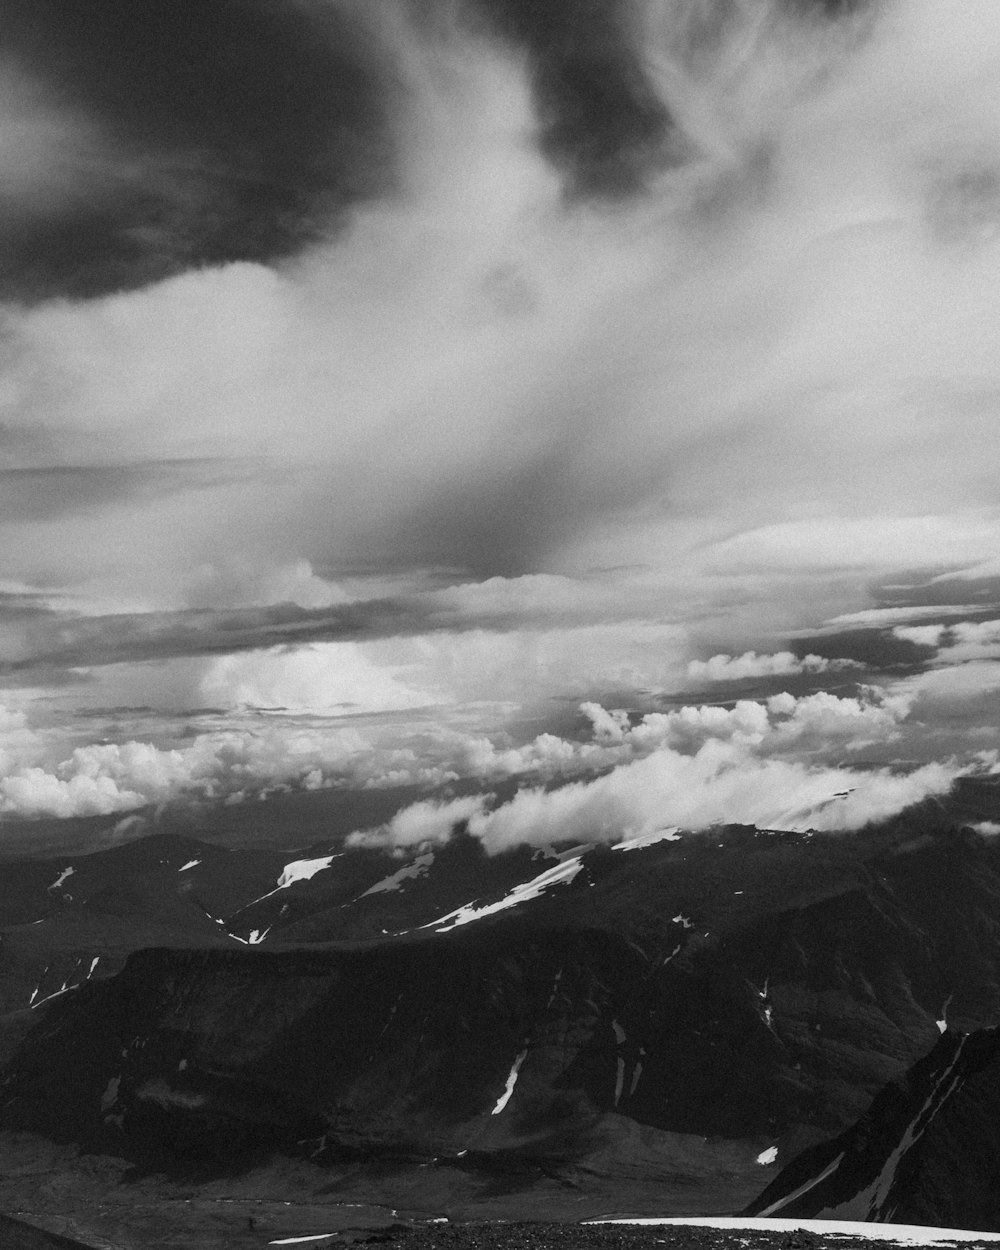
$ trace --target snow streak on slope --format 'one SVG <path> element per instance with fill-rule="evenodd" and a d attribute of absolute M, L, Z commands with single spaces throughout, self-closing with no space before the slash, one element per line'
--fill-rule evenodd
<path fill-rule="evenodd" d="M 48 888 L 50 892 L 60 888 L 65 880 L 75 873 L 75 869 L 71 866 L 63 870 L 61 874 L 57 878 Z"/>
<path fill-rule="evenodd" d="M 46 967 L 41 980 L 32 993 L 29 999 L 28 1005 L 32 1010 L 77 988 L 86 981 L 91 979 L 100 960 L 101 956 L 95 956 L 91 960 L 88 970 L 82 980 L 78 981 L 73 979 L 79 971 L 84 961 L 83 957 L 78 959 L 69 975 L 65 977 L 59 989 L 39 998 L 43 982 L 50 969 Z"/>
<path fill-rule="evenodd" d="M 951 1062 L 938 1079 L 920 1109 L 907 1126 L 894 1150 L 890 1153 L 875 1180 L 865 1189 L 846 1202 L 838 1204 L 828 1211 L 828 1215 L 862 1216 L 868 1220 L 879 1220 L 894 1213 L 895 1206 L 889 1207 L 889 1198 L 900 1161 L 916 1143 L 959 1084 L 961 1077 L 955 1073 L 968 1037 L 963 1036 Z"/>
<path fill-rule="evenodd" d="M 498 1115 L 505 1109 L 513 1094 L 521 1067 L 527 1056 L 527 1047 L 518 1054 L 507 1077 L 505 1089 L 491 1112 L 492 1117 Z"/>
<path fill-rule="evenodd" d="M 287 1245 L 297 1245 L 322 1241 L 338 1236 L 335 1231 L 334 1233 L 315 1234 L 298 1237 L 280 1239 L 269 1241 L 268 1245 L 282 1246 Z"/>
<path fill-rule="evenodd" d="M 393 874 L 384 878 L 367 889 L 360 897 L 362 898 L 379 893 L 399 891 L 405 881 L 425 875 L 434 860 L 433 851 L 417 857 L 412 863 L 405 866 Z"/>
<path fill-rule="evenodd" d="M 797 1188 L 792 1194 L 782 1198 L 764 1210 L 763 1215 L 767 1216 L 776 1211 L 781 1209 L 811 1190 L 836 1171 L 844 1157 L 842 1152 L 818 1175 Z"/>
<path fill-rule="evenodd" d="M 569 884 L 577 875 L 582 867 L 581 855 L 575 855 L 527 882 L 517 886 L 499 901 L 479 906 L 473 902 L 455 910 L 421 927 L 434 929 L 440 933 L 447 932 L 457 927 L 513 907 L 538 897 L 555 886 Z"/>
<path fill-rule="evenodd" d="M 664 841 L 675 841 L 680 840 L 680 831 L 678 826 L 661 829 L 616 843 L 611 847 L 611 851 L 629 851 L 643 848 Z"/>

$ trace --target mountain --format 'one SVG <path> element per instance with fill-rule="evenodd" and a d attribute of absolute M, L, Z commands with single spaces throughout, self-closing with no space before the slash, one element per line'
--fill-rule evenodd
<path fill-rule="evenodd" d="M 933 1050 L 900 1078 L 882 1089 L 858 1123 L 828 1142 L 807 1151 L 794 1160 L 749 1207 L 752 1214 L 944 1224 L 957 1218 L 974 1228 L 1000 1228 L 1000 1034 L 992 1028 L 961 1035 L 946 1030 Z"/>
<path fill-rule="evenodd" d="M 9 1140 L 45 1139 L 101 1159 L 124 1159 L 137 1176 L 221 1181 L 277 1165 L 336 1200 L 478 1213 L 578 1217 L 619 1209 L 661 1214 L 740 1209 L 775 1176 L 815 1175 L 814 1160 L 901 1082 L 915 1081 L 908 1108 L 936 1078 L 960 1032 L 983 1037 L 1000 1021 L 1000 847 L 937 810 L 919 809 L 889 825 L 854 835 L 793 834 L 734 825 L 691 834 L 670 830 L 613 846 L 521 848 L 491 858 L 461 830 L 447 845 L 396 856 L 328 844 L 294 854 L 221 848 L 164 835 L 76 859 L 9 863 L 0 883 L 0 1007 L 5 1064 L 0 1074 L 0 1125 Z M 970 1220 L 929 1199 L 911 1218 L 960 1225 Z M 995 1214 L 976 1207 L 982 1227 L 998 1227 Z"/>

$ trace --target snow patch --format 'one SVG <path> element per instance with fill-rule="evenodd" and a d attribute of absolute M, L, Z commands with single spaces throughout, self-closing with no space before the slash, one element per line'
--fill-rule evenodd
<path fill-rule="evenodd" d="M 50 965 L 47 965 L 44 970 L 41 978 L 38 984 L 33 991 L 29 1000 L 29 1006 L 33 1006 L 41 990 L 41 986 L 49 972 Z"/>
<path fill-rule="evenodd" d="M 516 906 L 538 897 L 555 886 L 569 884 L 582 869 L 582 858 L 577 854 L 527 882 L 517 886 L 501 900 L 481 906 L 471 903 L 457 909 L 421 927 L 434 929 L 440 933 L 449 931 L 457 927 Z"/>
<path fill-rule="evenodd" d="M 694 926 L 693 921 L 682 913 L 679 913 L 672 918 L 672 923 L 679 924 L 685 929 L 690 931 Z"/>
<path fill-rule="evenodd" d="M 120 1075 L 110 1079 L 101 1097 L 101 1107 L 102 1111 L 108 1111 L 116 1103 L 120 1086 L 121 1076 Z"/>
<path fill-rule="evenodd" d="M 383 879 L 370 887 L 358 897 L 362 898 L 379 893 L 397 891 L 401 889 L 405 881 L 418 878 L 425 875 L 434 860 L 433 851 L 419 856 L 410 864 L 406 865 L 391 875 Z"/>
<path fill-rule="evenodd" d="M 505 1089 L 491 1112 L 492 1117 L 500 1114 L 506 1107 L 512 1097 L 521 1067 L 527 1056 L 527 1047 L 518 1054 L 507 1077 Z"/>
<path fill-rule="evenodd" d="M 320 872 L 329 868 L 334 859 L 342 857 L 343 852 L 322 857 L 292 861 L 286 864 L 278 878 L 275 888 L 253 900 L 240 910 L 245 910 L 271 897 L 278 892 L 291 886 L 297 882 L 311 879 Z"/>
<path fill-rule="evenodd" d="M 778 1146 L 773 1146 L 761 1152 L 757 1157 L 756 1162 L 760 1165 L 765 1166 L 769 1166 L 777 1160 L 778 1154 Z"/>
<path fill-rule="evenodd" d="M 625 1069 L 625 1063 L 623 1059 L 619 1057 L 617 1061 L 616 1084 L 614 1098 L 614 1107 L 618 1106 L 624 1089 Z"/>
<path fill-rule="evenodd" d="M 842 1220 L 804 1219 L 771 1219 L 760 1217 L 604 1217 L 597 1220 L 584 1221 L 588 1224 L 618 1224 L 660 1226 L 664 1225 L 705 1227 L 723 1229 L 786 1232 L 802 1230 L 820 1234 L 858 1238 L 862 1240 L 883 1240 L 902 1245 L 936 1246 L 954 1242 L 1000 1241 L 1000 1234 L 966 1230 Z"/>
<path fill-rule="evenodd" d="M 51 885 L 47 888 L 49 892 L 60 888 L 63 882 L 75 873 L 75 869 L 70 866 L 65 869 Z"/>
<path fill-rule="evenodd" d="M 631 851 L 652 845 L 662 841 L 678 841 L 681 836 L 679 827 L 667 827 L 616 843 L 610 849 L 614 851 Z"/>
<path fill-rule="evenodd" d="M 34 1002 L 29 1004 L 33 1010 L 47 1002 L 59 997 L 73 989 L 78 988 L 78 986 L 71 986 L 65 981 L 58 990 Z"/>
<path fill-rule="evenodd" d="M 333 861 L 339 855 L 332 855 L 325 857 L 294 861 L 286 864 L 277 882 L 277 890 L 287 888 L 299 881 L 311 879 L 320 872 L 329 868 Z"/>
<path fill-rule="evenodd" d="M 325 1234 L 316 1234 L 298 1237 L 279 1239 L 269 1241 L 267 1245 L 295 1245 L 321 1241 L 332 1238 L 338 1235 L 337 1233 L 327 1233 Z"/>
<path fill-rule="evenodd" d="M 199 865 L 202 861 L 199 859 L 194 859 L 184 864 L 183 866 L 178 869 L 178 874 L 189 870 L 194 867 Z"/>

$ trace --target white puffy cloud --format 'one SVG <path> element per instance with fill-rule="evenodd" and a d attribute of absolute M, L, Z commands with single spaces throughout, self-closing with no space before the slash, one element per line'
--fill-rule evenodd
<path fill-rule="evenodd" d="M 573 739 L 546 731 L 518 745 L 505 734 L 493 735 L 416 720 L 407 725 L 378 717 L 335 720 L 314 715 L 247 715 L 240 727 L 210 729 L 170 746 L 137 740 L 79 744 L 64 758 L 51 759 L 52 744 L 45 734 L 31 729 L 23 713 L 7 713 L 0 736 L 0 811 L 29 817 L 107 814 L 157 804 L 198 800 L 235 802 L 283 789 L 416 786 L 431 790 L 464 778 L 487 784 L 514 778 L 526 784 L 585 776 L 626 765 L 661 752 L 691 757 L 713 742 L 761 757 L 799 752 L 839 754 L 897 737 L 910 707 L 907 698 L 872 689 L 865 697 L 841 698 L 822 692 L 798 698 L 783 693 L 763 702 L 743 699 L 730 708 L 701 704 L 632 717 L 589 701 L 580 708 L 591 729 L 589 736 Z M 399 837 L 426 821 L 445 827 L 430 808 L 422 808 L 398 827 Z"/>
<path fill-rule="evenodd" d="M 904 641 L 908 641 L 920 646 L 935 647 L 939 646 L 949 627 L 942 624 L 933 624 L 931 625 L 897 626 L 892 629 L 893 636 Z"/>
<path fill-rule="evenodd" d="M 440 802 L 429 800 L 419 801 L 400 810 L 383 829 L 356 833 L 349 836 L 348 845 L 355 846 L 404 848 L 416 845 L 447 842 L 452 835 L 455 825 L 483 812 L 484 800 L 476 795 L 463 798 Z"/>
<path fill-rule="evenodd" d="M 705 661 L 692 660 L 688 665 L 687 674 L 692 681 L 719 682 L 734 681 L 799 674 L 812 674 L 861 666 L 850 660 L 832 660 L 812 654 L 800 658 L 788 650 L 772 654 L 759 654 L 751 650 L 737 656 L 722 653 L 713 656 Z"/>
<path fill-rule="evenodd" d="M 111 776 L 78 774 L 61 777 L 38 767 L 29 767 L 0 778 L 0 811 L 25 817 L 48 816 L 61 817 L 106 815 L 116 812 L 131 810 L 145 805 L 149 799 L 141 793 L 121 788 Z"/>
<path fill-rule="evenodd" d="M 932 639 L 928 632 L 927 643 L 939 649 L 934 659 L 935 665 L 954 666 L 971 661 L 1000 658 L 1000 621 L 996 620 L 964 621 L 938 627 L 938 634 Z M 918 641 L 914 634 L 919 632 L 919 626 L 917 630 L 893 630 L 897 636 L 909 637 L 913 641 Z"/>
<path fill-rule="evenodd" d="M 964 769 L 955 764 L 932 763 L 903 776 L 887 769 L 860 772 L 757 757 L 743 745 L 711 739 L 690 755 L 663 747 L 648 756 L 620 766 L 595 779 L 570 783 L 552 790 L 525 788 L 509 801 L 489 810 L 484 803 L 429 809 L 424 804 L 411 821 L 403 811 L 389 827 L 358 836 L 357 842 L 372 845 L 411 845 L 422 830 L 429 840 L 447 840 L 450 820 L 467 820 L 469 830 L 491 854 L 521 843 L 545 845 L 563 841 L 613 842 L 646 834 L 667 826 L 698 828 L 724 822 L 752 823 L 762 827 L 832 830 L 858 828 L 871 821 L 881 820 L 928 796 L 946 792 Z"/>

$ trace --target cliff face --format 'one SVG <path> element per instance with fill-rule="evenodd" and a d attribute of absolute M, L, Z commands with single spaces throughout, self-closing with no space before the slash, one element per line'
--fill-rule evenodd
<path fill-rule="evenodd" d="M 159 947 L 130 953 L 116 975 L 96 975 L 30 1012 L 13 1012 L 28 1031 L 0 1075 L 0 1127 L 43 1134 L 166 1172 L 238 1170 L 276 1152 L 335 1168 L 353 1160 L 452 1170 L 517 1188 L 545 1179 L 572 1186 L 588 1173 L 621 1178 L 620 1206 L 636 1205 L 642 1185 L 663 1210 L 731 1209 L 746 1204 L 784 1162 L 853 1125 L 888 1082 L 915 1082 L 899 1124 L 951 1060 L 955 1035 L 940 1028 L 985 1029 L 1000 1021 L 1000 857 L 991 844 L 959 834 L 822 839 L 737 829 L 620 852 L 597 850 L 521 864 L 521 876 L 552 874 L 538 892 L 495 881 L 461 924 L 445 921 L 439 909 L 445 886 L 428 871 L 405 879 L 413 889 L 375 891 L 380 919 L 397 918 L 380 939 L 260 946 Z M 311 927 L 318 932 L 329 908 L 311 880 Z M 971 1065 L 982 1044 L 969 1042 L 958 1059 Z M 921 1059 L 931 1076 L 905 1075 Z M 406 930 L 429 911 L 435 924 Z M 964 1105 L 951 1093 L 949 1117 Z"/>
<path fill-rule="evenodd" d="M 1000 1230 L 1000 1033 L 984 1029 L 968 1035 L 944 1034 L 936 1047 L 901 1078 L 882 1089 L 859 1122 L 833 1140 L 803 1153 L 752 1203 L 747 1213 L 958 1226 L 988 1230 Z"/>

